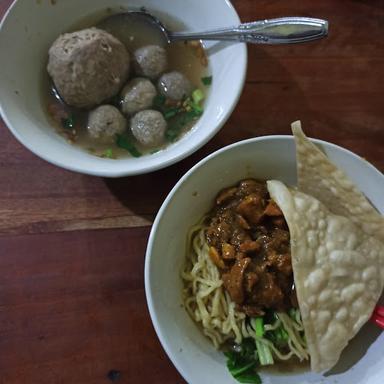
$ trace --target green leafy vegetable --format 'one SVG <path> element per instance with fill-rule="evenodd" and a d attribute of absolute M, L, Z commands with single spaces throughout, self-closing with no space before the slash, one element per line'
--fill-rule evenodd
<path fill-rule="evenodd" d="M 241 383 L 256 384 L 261 384 L 262 382 L 260 376 L 256 373 L 245 373 L 235 377 L 236 380 Z"/>
<path fill-rule="evenodd" d="M 164 113 L 164 118 L 167 120 L 175 116 L 180 112 L 180 108 L 179 108 L 173 107 L 175 108 L 170 108 L 165 110 Z"/>
<path fill-rule="evenodd" d="M 163 95 L 156 95 L 153 100 L 153 107 L 160 109 L 165 105 L 166 99 Z"/>
<path fill-rule="evenodd" d="M 195 111 L 191 110 L 192 111 L 181 113 L 174 117 L 169 123 L 168 128 L 165 133 L 165 135 L 166 139 L 172 142 L 176 140 L 182 129 L 189 123 L 195 119 L 197 115 Z"/>
<path fill-rule="evenodd" d="M 255 349 L 255 342 L 251 339 L 244 339 L 240 347 L 240 352 L 230 351 L 226 352 L 225 354 L 227 358 L 227 366 L 229 371 L 236 380 L 242 383 L 251 383 L 260 384 L 261 380 L 259 376 L 255 371 L 256 361 L 254 357 Z"/>
<path fill-rule="evenodd" d="M 128 137 L 123 135 L 117 135 L 116 144 L 117 146 L 126 150 L 133 156 L 135 157 L 139 157 L 142 156 L 141 152 L 140 152 Z"/>
<path fill-rule="evenodd" d="M 69 115 L 67 118 L 63 118 L 61 119 L 61 123 L 64 129 L 73 129 L 74 127 L 74 120 L 73 115 Z"/>
<path fill-rule="evenodd" d="M 202 83 L 206 86 L 210 86 L 212 83 L 212 76 L 205 76 L 207 77 L 202 77 L 201 79 Z"/>
<path fill-rule="evenodd" d="M 232 357 L 232 359 L 228 359 L 227 364 L 227 366 L 231 374 L 235 377 L 247 371 L 255 366 L 256 362 L 255 360 L 251 361 L 252 360 L 248 361 L 245 359 L 240 358 L 242 357 Z"/>
<path fill-rule="evenodd" d="M 113 150 L 110 148 L 109 148 L 105 150 L 103 154 L 104 157 L 112 159 L 113 157 L 114 159 Z"/>

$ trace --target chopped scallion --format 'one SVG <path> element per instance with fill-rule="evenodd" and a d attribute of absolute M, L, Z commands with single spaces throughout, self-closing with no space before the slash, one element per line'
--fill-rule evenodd
<path fill-rule="evenodd" d="M 264 366 L 266 365 L 270 365 L 274 364 L 274 362 L 272 354 L 270 348 L 264 343 L 260 341 L 256 341 L 257 354 L 259 358 L 260 365 Z"/>
<path fill-rule="evenodd" d="M 206 86 L 208 86 L 212 84 L 212 76 L 205 76 L 207 77 L 202 77 L 201 79 L 202 83 Z"/>
<path fill-rule="evenodd" d="M 193 102 L 197 105 L 203 100 L 204 100 L 204 93 L 199 89 L 195 89 L 192 94 L 192 98 Z"/>
<path fill-rule="evenodd" d="M 153 106 L 157 108 L 162 108 L 164 106 L 166 99 L 163 95 L 156 95 L 153 99 Z"/>
<path fill-rule="evenodd" d="M 164 111 L 164 118 L 167 120 L 175 116 L 179 113 L 180 109 L 178 108 L 171 108 L 169 109 Z"/>
<path fill-rule="evenodd" d="M 256 361 L 254 356 L 255 350 L 255 344 L 253 339 L 249 338 L 248 339 L 244 339 L 239 349 L 226 352 L 225 354 L 227 358 L 227 365 L 228 369 L 231 374 L 238 382 L 242 383 L 257 384 L 261 384 L 261 380 L 255 369 L 257 361 Z"/>
<path fill-rule="evenodd" d="M 142 156 L 141 152 L 139 151 L 138 150 L 134 144 L 132 143 L 128 137 L 121 135 L 117 135 L 116 144 L 117 146 L 126 150 L 133 156 L 135 157 L 139 157 Z"/>
<path fill-rule="evenodd" d="M 63 127 L 63 128 L 68 129 L 73 129 L 74 127 L 74 120 L 73 115 L 69 115 L 67 118 L 63 118 L 61 119 L 61 123 Z"/>
<path fill-rule="evenodd" d="M 105 150 L 103 154 L 104 157 L 112 159 L 114 157 L 113 152 L 114 151 L 110 148 L 109 148 Z"/>
<path fill-rule="evenodd" d="M 264 321 L 262 317 L 258 317 L 254 319 L 253 318 L 252 326 L 254 327 L 255 331 L 257 337 L 263 337 L 264 335 Z"/>

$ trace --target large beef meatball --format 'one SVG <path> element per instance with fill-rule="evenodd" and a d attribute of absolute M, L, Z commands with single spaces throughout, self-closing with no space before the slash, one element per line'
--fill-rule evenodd
<path fill-rule="evenodd" d="M 68 105 L 80 108 L 91 108 L 116 95 L 127 79 L 129 71 L 129 53 L 121 42 L 105 31 L 95 28 L 91 28 L 61 35 L 53 44 L 49 50 L 49 58 L 47 69 L 59 94 Z"/>

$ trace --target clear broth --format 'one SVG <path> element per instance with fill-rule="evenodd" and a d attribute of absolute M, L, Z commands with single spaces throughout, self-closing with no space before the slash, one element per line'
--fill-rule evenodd
<path fill-rule="evenodd" d="M 274 365 L 257 367 L 259 372 L 264 374 L 283 375 L 294 375 L 300 373 L 307 372 L 310 370 L 310 366 L 309 361 L 301 361 L 297 358 L 293 357 L 287 361 L 277 361 Z"/>
<path fill-rule="evenodd" d="M 140 22 L 134 23 L 110 23 L 107 17 L 116 12 L 108 7 L 103 12 L 89 16 L 72 27 L 69 31 L 74 31 L 95 26 L 107 31 L 116 37 L 125 44 L 130 53 L 139 47 L 151 44 L 164 46 L 168 54 L 169 70 L 177 70 L 186 75 L 192 84 L 194 89 L 201 88 L 206 96 L 209 90 L 201 81 L 202 77 L 208 76 L 208 63 L 205 55 L 199 57 L 197 53 L 203 52 L 202 44 L 180 42 L 164 45 L 164 40 L 159 36 L 159 32 L 146 24 Z M 87 122 L 88 111 L 67 106 L 60 98 L 53 85 L 47 73 L 45 73 L 42 92 L 43 102 L 46 107 L 47 113 L 58 133 L 66 138 L 68 142 L 81 148 L 94 155 L 104 157 L 107 151 L 112 150 L 113 158 L 132 157 L 128 151 L 114 144 L 105 144 L 89 137 L 86 126 Z M 128 131 L 127 135 L 141 154 L 146 155 L 160 151 L 172 143 L 165 139 L 163 144 L 155 148 L 146 148 L 136 141 Z M 176 30 L 183 30 L 183 24 L 162 14 L 160 18 L 169 29 Z M 74 125 L 72 129 L 64 128 L 62 122 L 66 114 L 73 116 Z M 195 125 L 197 119 L 183 126 L 176 140 L 178 140 Z M 125 10 L 119 9 L 120 13 Z"/>

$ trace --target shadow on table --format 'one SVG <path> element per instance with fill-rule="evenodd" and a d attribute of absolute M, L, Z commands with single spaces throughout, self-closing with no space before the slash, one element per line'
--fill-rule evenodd
<path fill-rule="evenodd" d="M 104 178 L 105 184 L 116 198 L 127 208 L 136 215 L 152 221 L 165 198 L 172 188 L 185 172 L 193 166 L 197 162 L 211 152 L 209 145 L 188 158 L 176 164 L 161 170 L 147 174 L 129 177 L 117 178 Z"/>

